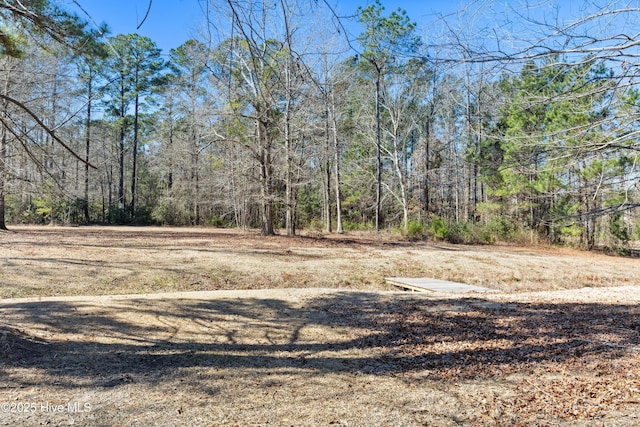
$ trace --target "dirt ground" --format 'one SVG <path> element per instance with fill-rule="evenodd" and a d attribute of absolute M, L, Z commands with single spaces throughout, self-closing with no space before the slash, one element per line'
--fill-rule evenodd
<path fill-rule="evenodd" d="M 475 247 L 398 241 L 392 236 L 361 235 L 264 238 L 253 233 L 225 230 L 114 227 L 17 227 L 0 238 L 0 425 L 184 426 L 273 425 L 413 426 L 555 425 L 640 426 L 640 261 L 563 249 L 502 246 Z M 384 276 L 428 276 L 490 287 L 497 292 L 458 295 L 402 292 L 386 287 Z"/>

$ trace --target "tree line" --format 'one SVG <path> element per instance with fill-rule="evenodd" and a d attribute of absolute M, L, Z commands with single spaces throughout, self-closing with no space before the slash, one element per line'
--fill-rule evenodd
<path fill-rule="evenodd" d="M 579 17 L 549 19 L 533 6 L 527 12 L 502 10 L 504 19 L 532 30 L 530 36 L 512 27 L 503 35 L 494 29 L 480 36 L 467 17 L 478 16 L 477 4 L 452 18 L 442 18 L 438 30 L 424 35 L 402 9 L 387 12 L 379 1 L 356 9 L 357 35 L 328 3 L 307 0 L 247 1 L 210 1 L 204 33 L 164 55 L 153 40 L 137 34 L 107 35 L 106 27 L 91 29 L 85 21 L 48 2 L 4 2 L 0 11 L 0 223 L 34 223 L 210 225 L 261 229 L 267 235 L 282 229 L 290 236 L 305 228 L 336 232 L 358 229 L 398 229 L 411 238 L 429 237 L 461 242 L 492 242 L 497 239 L 579 244 L 588 248 L 602 245 L 623 249 L 640 235 L 638 217 L 638 133 L 637 44 L 630 26 L 640 11 L 619 1 L 599 8 L 586 2 Z M 612 28 L 593 32 L 605 22 Z"/>

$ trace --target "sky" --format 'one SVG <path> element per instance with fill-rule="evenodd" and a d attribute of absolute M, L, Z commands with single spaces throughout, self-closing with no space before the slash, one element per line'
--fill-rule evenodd
<path fill-rule="evenodd" d="M 170 49 L 180 46 L 184 41 L 197 36 L 197 26 L 202 20 L 203 14 L 198 0 L 152 0 L 151 9 L 147 18 L 140 29 L 136 29 L 147 12 L 150 0 L 75 0 L 85 11 L 79 9 L 72 0 L 59 0 L 66 8 L 75 11 L 83 18 L 97 24 L 105 22 L 109 25 L 112 35 L 134 33 L 150 37 L 167 54 Z M 380 0 L 388 14 L 399 7 L 406 10 L 409 17 L 421 26 L 432 21 L 439 14 L 448 14 L 458 9 L 463 3 L 456 0 Z M 344 15 L 353 14 L 359 6 L 364 6 L 368 5 L 368 0 L 330 0 L 330 3 L 336 2 L 339 13 Z"/>

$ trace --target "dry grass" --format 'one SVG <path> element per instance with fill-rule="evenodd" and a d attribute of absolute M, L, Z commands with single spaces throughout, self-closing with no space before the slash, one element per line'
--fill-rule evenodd
<path fill-rule="evenodd" d="M 165 426 L 262 425 L 469 425 L 592 425 L 623 426 L 640 424 L 640 321 L 637 260 L 548 248 L 474 247 L 395 242 L 389 238 L 358 235 L 323 238 L 264 238 L 248 233 L 198 229 L 76 228 L 26 228 L 0 236 L 1 295 L 31 297 L 0 301 L 4 327 L 0 327 L 0 425 L 161 425 Z M 486 295 L 457 296 L 386 291 L 383 277 L 405 275 L 455 279 L 504 291 Z M 59 297 L 50 295 L 97 295 L 171 291 L 177 294 Z M 36 408 L 26 412 L 2 412 L 5 402 L 12 408 Z M 69 412 L 68 403 L 76 404 L 87 412 Z M 244 290 L 186 293 L 231 288 Z M 64 411 L 51 411 L 62 404 Z"/>
<path fill-rule="evenodd" d="M 384 277 L 430 277 L 469 283 L 507 292 L 571 289 L 635 284 L 640 274 L 640 264 L 637 259 L 621 258 L 566 249 L 539 248 L 535 249 L 510 246 L 459 246 L 394 240 L 395 236 L 350 235 L 321 238 L 303 237 L 290 238 L 279 236 L 267 238 L 237 230 L 116 227 L 15 227 L 13 233 L 0 233 L 0 285 L 0 298 L 64 295 L 97 295 L 230 289 L 325 288 L 385 290 Z"/>

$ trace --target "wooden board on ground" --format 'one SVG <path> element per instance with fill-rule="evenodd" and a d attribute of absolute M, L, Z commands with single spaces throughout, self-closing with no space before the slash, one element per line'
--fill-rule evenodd
<path fill-rule="evenodd" d="M 388 284 L 410 290 L 423 292 L 427 291 L 438 292 L 458 293 L 473 292 L 491 292 L 490 289 L 478 286 L 429 278 L 406 278 L 394 277 L 385 279 Z"/>

